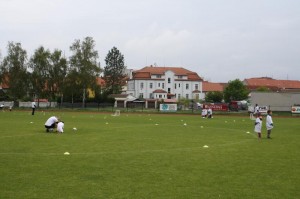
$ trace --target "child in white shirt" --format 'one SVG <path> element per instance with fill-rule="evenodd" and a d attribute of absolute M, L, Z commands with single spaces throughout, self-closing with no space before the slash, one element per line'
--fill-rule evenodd
<path fill-rule="evenodd" d="M 262 116 L 259 114 L 258 114 L 256 119 L 255 122 L 255 126 L 254 130 L 258 135 L 259 140 L 261 137 L 262 122 Z"/>
<path fill-rule="evenodd" d="M 271 137 L 270 138 L 271 131 L 273 128 L 272 113 L 272 111 L 270 110 L 268 110 L 267 113 L 268 114 L 266 120 L 267 135 L 267 138 L 270 139 Z"/>
<path fill-rule="evenodd" d="M 63 133 L 64 126 L 64 122 L 63 121 L 59 121 L 61 122 L 58 122 L 57 127 L 57 132 L 59 133 Z"/>

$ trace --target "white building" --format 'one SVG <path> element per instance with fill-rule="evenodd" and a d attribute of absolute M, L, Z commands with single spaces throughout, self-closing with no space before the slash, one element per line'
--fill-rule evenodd
<path fill-rule="evenodd" d="M 142 70 L 133 71 L 132 76 L 133 77 L 128 80 L 127 93 L 137 98 L 152 99 L 174 99 L 174 100 L 182 98 L 191 99 L 203 99 L 202 87 L 202 83 L 203 79 L 195 72 L 190 71 L 186 69 L 177 67 L 159 67 L 149 66 L 141 69 Z"/>

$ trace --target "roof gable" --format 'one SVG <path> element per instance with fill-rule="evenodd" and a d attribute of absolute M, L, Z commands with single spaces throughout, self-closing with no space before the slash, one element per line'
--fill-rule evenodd
<path fill-rule="evenodd" d="M 202 79 L 197 73 L 186 69 L 181 67 L 158 67 L 148 66 L 133 72 L 133 78 L 136 79 L 151 79 L 151 75 L 163 75 L 168 71 L 172 71 L 175 75 L 176 76 L 187 76 L 188 78 L 188 80 L 195 81 L 202 81 Z"/>

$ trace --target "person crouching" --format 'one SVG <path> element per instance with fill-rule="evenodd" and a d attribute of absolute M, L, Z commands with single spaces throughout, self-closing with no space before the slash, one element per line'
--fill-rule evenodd
<path fill-rule="evenodd" d="M 50 117 L 48 120 L 47 120 L 45 124 L 46 132 L 48 132 L 53 131 L 56 127 L 56 126 L 59 121 L 59 119 L 55 116 Z"/>

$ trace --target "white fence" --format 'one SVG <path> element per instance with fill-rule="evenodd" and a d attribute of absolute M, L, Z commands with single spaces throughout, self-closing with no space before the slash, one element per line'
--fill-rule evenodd
<path fill-rule="evenodd" d="M 57 107 L 57 102 L 36 102 L 36 106 L 40 108 L 53 108 Z M 32 102 L 19 102 L 19 107 L 30 108 L 31 108 L 31 106 Z"/>

